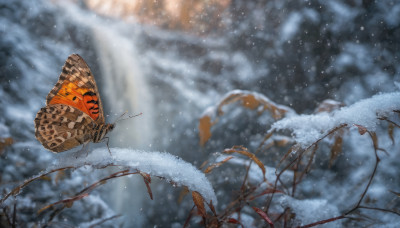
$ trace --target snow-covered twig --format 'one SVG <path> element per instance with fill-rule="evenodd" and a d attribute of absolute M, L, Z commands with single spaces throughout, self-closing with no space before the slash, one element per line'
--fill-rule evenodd
<path fill-rule="evenodd" d="M 177 157 L 167 153 L 138 151 L 137 150 L 117 148 L 111 148 L 112 156 L 110 156 L 107 148 L 94 149 L 88 156 L 84 153 L 77 154 L 71 153 L 60 154 L 53 164 L 48 167 L 45 171 L 33 177 L 28 179 L 8 193 L 4 198 L 0 200 L 0 205 L 3 205 L 4 201 L 12 195 L 16 195 L 25 187 L 30 183 L 42 177 L 54 172 L 67 169 L 75 169 L 84 166 L 89 166 L 96 169 L 100 169 L 110 166 L 117 166 L 124 167 L 132 171 L 136 170 L 154 176 L 159 177 L 176 185 L 187 186 L 190 190 L 198 192 L 206 201 L 216 204 L 217 200 L 212 186 L 203 173 L 190 164 Z"/>

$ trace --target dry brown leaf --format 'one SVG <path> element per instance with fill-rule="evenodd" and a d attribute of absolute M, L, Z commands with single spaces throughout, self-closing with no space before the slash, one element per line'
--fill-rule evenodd
<path fill-rule="evenodd" d="M 183 187 L 179 195 L 178 199 L 178 203 L 180 204 L 185 196 L 189 193 L 189 188 L 187 186 L 183 186 Z"/>
<path fill-rule="evenodd" d="M 330 167 L 331 167 L 333 163 L 340 154 L 341 154 L 342 150 L 343 139 L 342 138 L 340 135 L 337 135 L 335 138 L 335 140 L 330 152 L 329 168 Z"/>
<path fill-rule="evenodd" d="M 260 114 L 265 111 L 269 111 L 271 115 L 275 120 L 280 119 L 288 112 L 289 108 L 284 109 L 284 105 L 280 107 L 268 99 L 263 96 L 256 96 L 255 94 L 244 91 L 242 92 L 238 92 L 232 93 L 226 96 L 217 106 L 214 111 L 216 116 L 221 116 L 225 113 L 222 110 L 223 107 L 230 104 L 240 101 L 240 104 L 244 107 L 255 111 L 259 107 L 263 109 L 258 113 Z M 211 136 L 211 128 L 216 122 L 212 122 L 211 118 L 208 113 L 200 118 L 199 129 L 200 141 L 200 145 L 204 145 L 208 140 Z"/>
<path fill-rule="evenodd" d="M 260 105 L 260 101 L 255 98 L 254 95 L 250 94 L 244 94 L 245 95 L 242 95 L 241 99 L 242 101 L 242 105 L 247 108 L 254 110 L 255 109 Z"/>
<path fill-rule="evenodd" d="M 363 135 L 367 132 L 369 131 L 364 127 L 360 125 L 354 124 L 358 129 L 360 135 Z"/>
<path fill-rule="evenodd" d="M 239 225 L 243 228 L 244 227 L 242 223 L 241 223 L 237 220 L 233 218 L 228 218 L 226 222 L 231 224 L 235 224 Z"/>
<path fill-rule="evenodd" d="M 269 224 L 271 228 L 274 228 L 274 225 L 272 221 L 264 211 L 259 208 L 255 207 L 252 207 L 254 211 L 258 214 Z"/>
<path fill-rule="evenodd" d="M 215 163 L 211 165 L 205 169 L 204 173 L 208 173 L 212 171 L 215 168 L 219 167 L 219 166 L 233 158 L 233 156 L 230 156 L 221 161 L 217 163 Z"/>
<path fill-rule="evenodd" d="M 373 141 L 373 146 L 374 144 L 375 149 L 379 149 L 378 143 L 378 139 L 376 133 L 374 132 L 369 132 L 371 137 Z"/>
<path fill-rule="evenodd" d="M 200 145 L 202 146 L 208 141 L 212 134 L 211 131 L 211 127 L 215 124 L 211 122 L 211 117 L 207 115 L 204 116 L 199 119 L 199 129 Z"/>
<path fill-rule="evenodd" d="M 151 199 L 153 200 L 152 190 L 151 189 L 150 185 L 151 181 L 151 177 L 150 174 L 144 173 L 145 172 L 140 172 L 140 174 L 143 178 L 144 181 L 147 188 L 148 193 Z"/>
<path fill-rule="evenodd" d="M 59 183 L 57 182 L 65 178 L 66 174 L 64 170 L 59 170 L 61 171 L 58 171 L 56 175 L 55 180 L 56 185 Z"/>
<path fill-rule="evenodd" d="M 331 112 L 345 106 L 342 102 L 337 101 L 329 99 L 325 99 L 327 100 L 321 101 L 323 102 L 319 104 L 314 113 L 327 112 Z"/>
<path fill-rule="evenodd" d="M 266 172 L 264 164 L 252 153 L 247 150 L 248 149 L 244 147 L 240 147 L 236 146 L 229 149 L 225 149 L 224 152 L 225 153 L 229 154 L 236 153 L 244 155 L 248 157 L 256 163 L 260 168 L 262 170 L 264 179 L 265 179 L 265 174 Z"/>
<path fill-rule="evenodd" d="M 220 116 L 224 114 L 222 110 L 222 107 L 229 104 L 233 103 L 239 100 L 241 95 L 243 94 L 233 93 L 235 94 L 231 94 L 220 102 L 218 105 L 217 110 L 217 115 Z"/>
<path fill-rule="evenodd" d="M 389 190 L 389 191 L 399 197 L 400 197 L 400 193 L 399 192 L 395 192 L 391 190 Z"/>
<path fill-rule="evenodd" d="M 204 204 L 204 200 L 202 196 L 196 191 L 192 191 L 192 195 L 193 201 L 195 204 L 198 210 L 198 212 L 203 216 L 201 217 L 206 217 L 206 210 Z"/>
<path fill-rule="evenodd" d="M 274 144 L 277 146 L 281 147 L 285 146 L 290 142 L 292 142 L 288 139 L 280 139 L 278 140 L 274 140 Z"/>
<path fill-rule="evenodd" d="M 0 138 L 0 154 L 2 153 L 5 148 L 6 147 L 12 145 L 14 142 L 13 138 L 9 137 L 5 138 Z"/>
<path fill-rule="evenodd" d="M 214 214 L 215 215 L 217 215 L 215 208 L 212 201 L 211 199 L 210 204 L 208 204 L 209 207 Z"/>

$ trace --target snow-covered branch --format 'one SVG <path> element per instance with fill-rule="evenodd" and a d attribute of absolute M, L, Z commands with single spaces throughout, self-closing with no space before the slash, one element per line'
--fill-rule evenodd
<path fill-rule="evenodd" d="M 70 167 L 72 166 L 78 168 L 87 165 L 96 168 L 102 168 L 108 166 L 120 166 L 150 174 L 150 175 L 159 177 L 179 185 L 186 186 L 191 190 L 199 192 L 208 203 L 211 199 L 214 204 L 218 203 L 212 186 L 206 177 L 204 173 L 199 170 L 189 163 L 180 158 L 164 152 L 149 152 L 123 148 L 110 148 L 112 154 L 111 157 L 107 148 L 100 148 L 94 150 L 86 156 L 86 153 L 79 154 L 79 157 L 72 153 L 64 155 L 60 155 L 55 162 L 51 166 L 47 168 L 47 171 L 64 167 Z"/>
<path fill-rule="evenodd" d="M 370 131 L 374 131 L 379 122 L 379 118 L 388 116 L 391 113 L 396 110 L 400 110 L 400 92 L 393 92 L 376 95 L 370 98 L 362 100 L 347 107 L 344 107 L 331 113 L 324 112 L 311 115 L 299 115 L 287 117 L 274 123 L 270 131 L 275 130 L 283 130 L 287 129 L 291 131 L 294 139 L 301 147 L 306 148 L 321 138 L 334 128 L 344 124 L 348 126 L 361 125 Z"/>
<path fill-rule="evenodd" d="M 100 148 L 94 150 L 88 154 L 84 152 L 80 151 L 76 153 L 68 153 L 60 154 L 54 162 L 44 171 L 24 181 L 24 183 L 18 186 L 0 200 L 1 205 L 9 196 L 18 194 L 22 189 L 30 183 L 40 178 L 56 171 L 68 169 L 75 169 L 84 166 L 88 166 L 99 169 L 111 166 L 117 166 L 131 170 L 135 170 L 144 173 L 161 178 L 176 185 L 186 186 L 192 191 L 197 191 L 206 201 L 211 202 L 215 205 L 217 201 L 213 188 L 203 172 L 202 172 L 189 163 L 179 158 L 168 153 L 156 152 L 148 152 L 129 149 L 117 148 L 110 148 L 112 153 L 111 157 L 107 148 Z"/>

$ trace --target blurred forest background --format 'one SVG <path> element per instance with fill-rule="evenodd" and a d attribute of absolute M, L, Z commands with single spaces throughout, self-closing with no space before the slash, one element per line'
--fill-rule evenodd
<path fill-rule="evenodd" d="M 72 52 L 81 55 L 91 68 L 99 87 L 108 122 L 113 122 L 127 109 L 131 115 L 143 112 L 143 116 L 124 121 L 110 135 L 110 147 L 127 147 L 149 151 L 165 151 L 180 157 L 199 168 L 204 161 L 212 162 L 224 149 L 240 144 L 252 151 L 256 151 L 274 120 L 268 112 L 261 114 L 235 104 L 224 108 L 225 115 L 213 126 L 211 139 L 202 146 L 199 142 L 199 120 L 206 109 L 217 104 L 227 92 L 238 89 L 261 93 L 274 102 L 288 107 L 300 114 L 310 114 L 326 99 L 333 99 L 346 106 L 379 93 L 397 91 L 396 82 L 400 81 L 400 3 L 393 0 L 337 0 L 331 1 L 249 0 L 151 0 L 38 0 L 34 1 L 14 0 L 0 0 L 0 140 L 0 183 L 2 194 L 16 184 L 44 169 L 57 155 L 46 151 L 34 137 L 33 120 L 37 112 L 45 103 L 45 98 L 56 82 L 66 59 Z M 111 227 L 134 226 L 182 227 L 194 205 L 189 196 L 177 203 L 182 189 L 155 180 L 152 184 L 154 200 L 149 199 L 141 178 L 132 177 L 118 180 L 97 190 L 92 196 L 78 202 L 54 218 L 53 223 L 89 226 L 91 221 L 119 214 L 123 215 L 102 225 Z M 358 185 L 366 182 L 372 170 L 374 155 L 370 140 L 350 133 L 343 141 L 343 153 L 329 166 L 330 143 L 320 146 L 313 169 L 305 184 L 298 187 L 297 200 L 324 199 L 333 212 L 339 213 L 351 206 L 345 203 L 356 201 L 362 188 Z M 55 178 L 32 184 L 15 199 L 18 223 L 21 227 L 46 224 L 51 214 L 36 215 L 36 211 L 43 206 L 71 195 L 110 171 L 93 172 L 89 169 L 79 169 L 63 175 L 62 182 Z M 399 198 L 379 186 L 400 192 L 398 145 L 391 147 L 385 124 L 382 129 L 377 130 L 381 144 L 390 147 L 387 164 L 381 166 L 375 191 L 368 199 L 383 208 L 399 208 Z M 217 210 L 223 211 L 239 190 L 246 172 L 246 167 L 233 164 L 225 164 L 208 176 L 215 189 L 219 202 Z M 375 224 L 394 224 L 398 216 L 371 211 L 364 216 L 378 219 L 342 220 L 333 224 L 340 226 Z M 261 154 L 263 164 L 275 168 L 289 147 L 285 146 Z M 253 212 L 245 210 L 244 215 L 238 219 L 247 227 L 265 227 L 265 223 Z M 6 212 L 2 210 L 0 224 L 6 224 Z M 192 226 L 198 226 L 201 220 L 194 218 L 191 222 Z M 327 215 L 324 220 L 339 215 L 334 213 Z M 105 147 L 101 144 L 90 147 Z M 394 135 L 398 142 L 398 131 Z"/>

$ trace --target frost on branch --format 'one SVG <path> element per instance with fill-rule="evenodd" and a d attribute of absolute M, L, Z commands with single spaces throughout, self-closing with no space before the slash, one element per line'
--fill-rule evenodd
<path fill-rule="evenodd" d="M 395 129 L 399 128 L 400 92 L 381 94 L 346 107 L 340 102 L 332 100 L 325 100 L 316 109 L 314 115 L 300 115 L 285 106 L 277 104 L 260 94 L 248 91 L 235 90 L 227 94 L 215 105 L 205 110 L 199 122 L 200 145 L 204 145 L 210 138 L 212 133 L 218 133 L 237 128 L 236 134 L 243 135 L 244 141 L 229 148 L 225 146 L 238 141 L 219 139 L 221 143 L 209 142 L 211 148 L 224 146 L 220 154 L 216 153 L 209 156 L 216 157 L 215 162 L 204 170 L 210 177 L 222 182 L 236 194 L 233 200 L 220 197 L 220 212 L 210 216 L 217 219 L 220 224 L 234 224 L 243 226 L 257 223 L 253 221 L 262 221 L 264 226 L 313 227 L 337 227 L 350 224 L 356 224 L 366 218 L 375 223 L 381 220 L 374 212 L 385 213 L 388 219 L 382 220 L 387 223 L 400 216 L 396 207 L 385 202 L 392 202 L 394 197 L 387 192 L 398 196 L 398 191 L 392 191 L 395 187 L 383 187 L 379 182 L 382 177 L 387 178 L 388 174 L 382 175 L 377 169 L 383 167 L 398 167 L 387 163 L 393 163 L 387 156 L 397 156 L 388 149 L 394 150 L 397 139 Z M 257 123 L 253 126 L 246 125 L 245 117 L 257 118 Z M 258 128 L 267 129 L 270 125 L 272 130 L 260 132 Z M 346 157 L 338 158 L 342 151 L 346 153 Z M 388 135 L 382 134 L 387 125 Z M 327 154 L 331 154 L 329 160 L 325 159 Z M 292 137 L 287 136 L 287 132 L 292 133 Z M 387 147 L 390 139 L 392 147 Z M 378 196 L 376 188 L 380 191 Z M 226 178 L 221 181 L 221 176 Z"/>
<path fill-rule="evenodd" d="M 84 153 L 77 159 L 73 153 L 58 157 L 54 164 L 47 169 L 47 171 L 64 167 L 73 167 L 78 168 L 82 166 L 89 165 L 96 168 L 102 168 L 108 166 L 120 166 L 129 168 L 132 170 L 136 170 L 155 176 L 160 177 L 166 180 L 182 186 L 187 186 L 190 190 L 199 192 L 209 203 L 210 199 L 216 205 L 217 200 L 212 186 L 203 173 L 187 162 L 179 158 L 168 153 L 154 152 L 148 152 L 122 148 L 110 148 L 112 154 L 111 158 L 107 148 L 98 148 L 87 155 Z"/>
<path fill-rule="evenodd" d="M 212 186 L 203 173 L 190 164 L 177 157 L 167 153 L 138 151 L 137 150 L 118 148 L 110 148 L 112 154 L 111 158 L 107 148 L 98 148 L 87 154 L 84 152 L 59 154 L 56 160 L 44 171 L 24 181 L 24 183 L 16 187 L 4 197 L 0 200 L 0 206 L 12 195 L 17 195 L 25 187 L 32 182 L 45 176 L 51 173 L 67 169 L 75 169 L 84 166 L 88 166 L 99 169 L 111 166 L 117 166 L 127 170 L 118 172 L 94 184 L 90 187 L 79 193 L 75 197 L 54 203 L 40 210 L 41 211 L 51 206 L 58 204 L 72 203 L 74 201 L 86 197 L 92 189 L 101 184 L 105 183 L 105 180 L 131 174 L 140 174 L 143 176 L 151 198 L 151 190 L 149 189 L 150 175 L 161 178 L 176 185 L 187 186 L 190 190 L 195 191 L 208 202 L 218 203 Z"/>
<path fill-rule="evenodd" d="M 395 92 L 376 95 L 371 98 L 365 99 L 351 105 L 330 113 L 324 112 L 312 115 L 301 115 L 291 116 L 280 120 L 273 124 L 270 132 L 274 130 L 282 130 L 287 129 L 291 131 L 295 140 L 302 148 L 306 148 L 321 138 L 335 128 L 341 125 L 354 126 L 362 126 L 370 131 L 374 131 L 379 122 L 379 118 L 386 117 L 396 110 L 400 110 L 400 92 Z"/>

